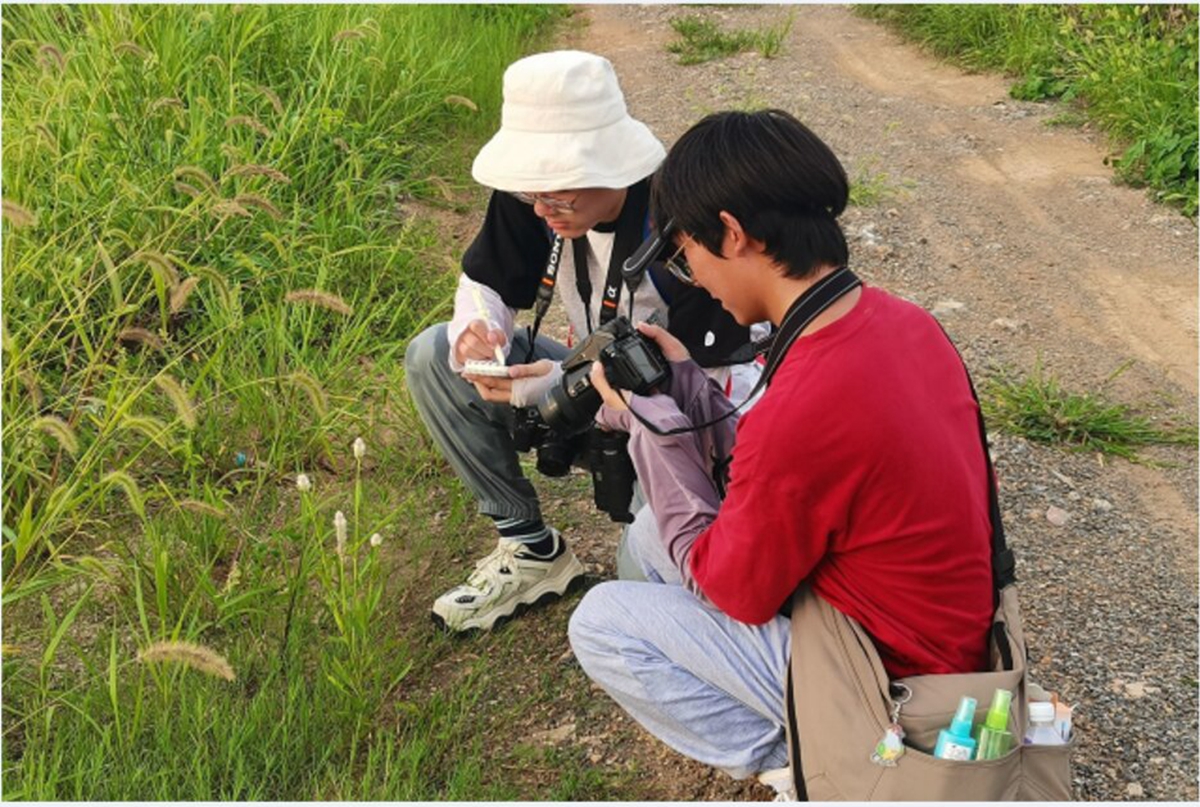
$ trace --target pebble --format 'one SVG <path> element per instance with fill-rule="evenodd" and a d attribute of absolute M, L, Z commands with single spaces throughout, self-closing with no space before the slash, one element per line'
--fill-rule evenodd
<path fill-rule="evenodd" d="M 1107 500 L 1102 498 L 1094 498 L 1092 501 L 1093 508 L 1102 512 L 1108 512 L 1115 508 L 1113 504 Z"/>
<path fill-rule="evenodd" d="M 1144 794 L 1144 789 L 1140 783 L 1132 782 L 1126 786 L 1126 795 L 1131 798 L 1141 798 Z"/>
<path fill-rule="evenodd" d="M 991 324 L 996 327 L 999 327 L 1014 333 L 1022 329 L 1027 324 L 1020 320 L 1001 317 L 993 320 Z"/>
<path fill-rule="evenodd" d="M 965 303 L 950 299 L 937 301 L 930 312 L 935 316 L 940 316 L 954 312 L 960 311 L 966 308 Z"/>
<path fill-rule="evenodd" d="M 1067 511 L 1055 506 L 1050 506 L 1046 511 L 1045 516 L 1046 520 L 1052 524 L 1060 527 L 1065 526 L 1070 519 L 1072 515 Z"/>

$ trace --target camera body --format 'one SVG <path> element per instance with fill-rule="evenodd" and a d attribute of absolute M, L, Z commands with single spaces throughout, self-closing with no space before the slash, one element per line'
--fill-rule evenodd
<path fill-rule="evenodd" d="M 569 437 L 563 436 L 549 427 L 539 414 L 536 406 L 514 408 L 513 413 L 514 419 L 511 433 L 516 450 L 522 453 L 537 449 L 536 467 L 544 476 L 559 477 L 567 475 L 575 458 L 581 454 L 585 447 L 586 434 Z"/>
<path fill-rule="evenodd" d="M 594 331 L 564 359 L 561 383 L 551 388 L 536 406 L 515 408 L 512 434 L 515 447 L 521 452 L 537 449 L 537 471 L 548 476 L 564 476 L 578 457 L 592 474 L 595 506 L 616 522 L 629 523 L 634 519 L 630 509 L 636 472 L 627 451 L 628 434 L 606 431 L 594 425 L 593 420 L 603 401 L 589 379 L 592 362 L 601 361 L 611 386 L 644 395 L 670 378 L 670 367 L 657 344 L 641 335 L 625 317 L 617 317 Z"/>
<path fill-rule="evenodd" d="M 550 389 L 536 408 L 547 426 L 560 434 L 572 435 L 588 429 L 602 402 L 599 392 L 592 385 L 589 374 L 592 363 L 598 361 L 603 365 L 608 381 L 614 388 L 629 390 L 637 394 L 646 394 L 670 378 L 670 366 L 656 343 L 640 334 L 624 316 L 617 317 L 593 331 L 562 362 L 563 374 L 561 384 Z"/>

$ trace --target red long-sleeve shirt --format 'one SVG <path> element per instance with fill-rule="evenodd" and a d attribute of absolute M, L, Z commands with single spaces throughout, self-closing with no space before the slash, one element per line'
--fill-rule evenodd
<path fill-rule="evenodd" d="M 919 307 L 866 286 L 859 301 L 847 315 L 793 345 L 761 400 L 738 422 L 727 498 L 720 503 L 707 472 L 712 441 L 729 442 L 721 428 L 667 438 L 652 435 L 623 412 L 601 409 L 600 423 L 631 431 L 630 450 L 665 543 L 687 586 L 741 622 L 762 623 L 774 616 L 800 583 L 808 579 L 818 595 L 865 627 L 891 676 L 976 671 L 985 666 L 986 634 L 992 615 L 988 486 L 975 405 L 960 358 L 931 315 Z M 688 364 L 677 365 L 670 395 L 633 399 L 639 413 L 664 427 L 706 421 L 724 405 L 719 392 Z"/>
<path fill-rule="evenodd" d="M 985 636 L 992 614 L 988 487 L 975 403 L 960 359 L 930 313 L 874 288 L 865 288 L 859 302 L 845 317 L 794 344 L 760 402 L 739 422 L 729 492 L 716 517 L 691 548 L 691 570 L 700 589 L 720 608 L 741 621 L 759 623 L 771 618 L 801 580 L 810 579 L 815 592 L 840 611 L 859 621 L 874 640 L 891 676 L 980 670 L 985 664 Z"/>

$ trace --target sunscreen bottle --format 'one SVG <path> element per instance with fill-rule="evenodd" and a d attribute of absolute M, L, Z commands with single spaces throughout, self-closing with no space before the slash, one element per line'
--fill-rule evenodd
<path fill-rule="evenodd" d="M 977 752 L 975 758 L 979 760 L 996 759 L 1008 752 L 1013 747 L 1013 736 L 1007 729 L 1012 693 L 1004 689 L 996 689 L 990 706 L 979 733 Z"/>
<path fill-rule="evenodd" d="M 971 736 L 971 730 L 977 703 L 975 699 L 969 696 L 963 696 L 949 727 L 939 732 L 933 755 L 937 758 L 970 762 L 975 752 L 976 742 Z"/>

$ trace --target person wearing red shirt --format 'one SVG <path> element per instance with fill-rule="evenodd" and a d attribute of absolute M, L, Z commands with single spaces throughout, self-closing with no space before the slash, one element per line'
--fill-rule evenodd
<path fill-rule="evenodd" d="M 710 114 L 680 138 L 653 179 L 650 212 L 674 247 L 668 265 L 680 278 L 706 289 L 742 324 L 770 320 L 777 333 L 764 374 L 769 384 L 752 412 L 689 432 L 732 409 L 674 338 L 654 326 L 639 326 L 672 363 L 672 379 L 657 395 L 634 396 L 611 389 L 598 363 L 590 376 L 606 403 L 596 417 L 601 426 L 630 432 L 629 449 L 650 506 L 639 514 L 629 538 L 650 582 L 604 582 L 588 592 L 571 618 L 570 642 L 584 670 L 645 727 L 678 751 L 741 778 L 754 775 L 786 792 L 785 677 L 790 651 L 788 601 L 801 583 L 866 629 L 891 676 L 981 671 L 986 661 L 986 634 L 993 614 L 987 470 L 970 382 L 955 348 L 928 311 L 863 283 L 847 270 L 848 249 L 836 217 L 845 209 L 849 189 L 844 169 L 827 145 L 786 111 Z"/>

